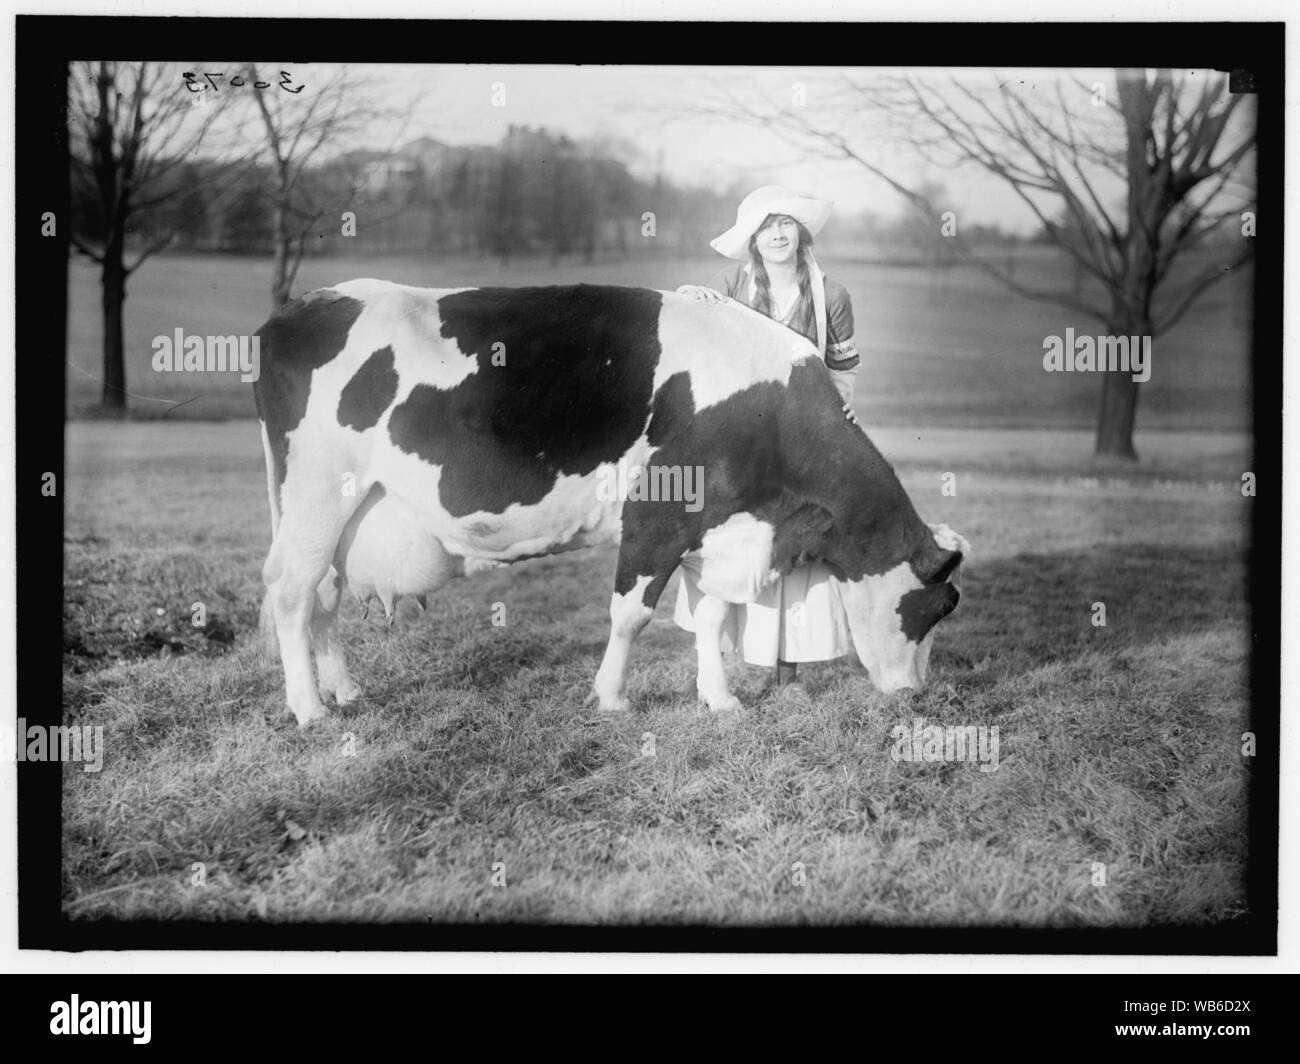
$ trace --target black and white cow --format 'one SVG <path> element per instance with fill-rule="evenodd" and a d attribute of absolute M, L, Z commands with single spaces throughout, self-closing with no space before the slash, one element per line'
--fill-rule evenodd
<path fill-rule="evenodd" d="M 812 344 L 752 310 L 651 290 L 597 286 L 431 290 L 366 279 L 319 290 L 286 304 L 259 331 L 262 364 L 255 390 L 265 450 L 274 540 L 264 568 L 263 628 L 274 629 L 284 666 L 288 706 L 303 727 L 326 714 L 311 665 L 314 645 L 320 690 L 345 705 L 361 693 L 348 674 L 337 632 L 338 599 L 345 586 L 362 598 L 420 594 L 478 569 L 605 542 L 620 543 L 610 614 L 613 629 L 591 693 L 605 711 L 626 709 L 625 676 L 629 650 L 685 555 L 705 594 L 696 611 L 699 697 L 713 710 L 737 708 L 724 679 L 720 643 L 727 602 L 748 601 L 779 575 L 808 560 L 822 560 L 839 579 L 858 655 L 881 691 L 924 685 L 932 627 L 958 603 L 954 580 L 966 546 L 958 535 L 923 523 L 892 470 L 859 427 L 845 419 L 835 387 Z M 700 468 L 702 492 L 694 504 L 606 491 L 622 461 L 625 468 Z"/>

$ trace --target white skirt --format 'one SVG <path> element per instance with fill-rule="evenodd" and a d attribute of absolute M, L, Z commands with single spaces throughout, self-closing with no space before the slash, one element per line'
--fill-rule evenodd
<path fill-rule="evenodd" d="M 797 568 L 765 588 L 754 602 L 731 604 L 723 630 L 723 651 L 738 648 L 747 664 L 772 667 L 779 660 L 792 663 L 826 661 L 856 653 L 840 588 L 825 565 L 815 563 Z M 673 620 L 685 630 L 695 631 L 693 615 L 703 595 L 698 582 L 698 574 L 684 563 Z"/>

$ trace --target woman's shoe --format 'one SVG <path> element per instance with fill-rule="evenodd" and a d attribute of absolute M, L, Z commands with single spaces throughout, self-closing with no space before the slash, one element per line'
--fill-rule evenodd
<path fill-rule="evenodd" d="M 805 707 L 811 705 L 812 700 L 807 690 L 801 682 L 796 680 L 782 684 L 771 683 L 760 692 L 759 701 L 763 703 L 769 703 L 773 705 L 791 707 Z"/>

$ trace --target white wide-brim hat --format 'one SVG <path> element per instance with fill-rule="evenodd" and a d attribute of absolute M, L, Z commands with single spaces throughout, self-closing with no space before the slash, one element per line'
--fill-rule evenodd
<path fill-rule="evenodd" d="M 815 237 L 829 218 L 834 201 L 800 195 L 783 186 L 771 185 L 759 188 L 747 195 L 738 207 L 736 223 L 728 230 L 710 242 L 710 247 L 729 258 L 747 261 L 749 257 L 749 241 L 769 215 L 787 215 L 797 220 Z"/>

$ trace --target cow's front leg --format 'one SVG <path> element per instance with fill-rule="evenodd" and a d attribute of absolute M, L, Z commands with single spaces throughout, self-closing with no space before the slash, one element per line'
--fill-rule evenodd
<path fill-rule="evenodd" d="M 626 669 L 632 643 L 654 614 L 654 605 L 645 603 L 646 592 L 654 580 L 651 576 L 639 576 L 632 587 L 621 594 L 616 590 L 611 599 L 610 609 L 611 631 L 605 654 L 594 681 L 592 694 L 602 712 L 622 712 L 630 708 L 626 693 Z"/>
<path fill-rule="evenodd" d="M 721 641 L 723 630 L 730 608 L 729 602 L 705 594 L 700 600 L 693 615 L 696 631 L 696 642 L 698 662 L 697 691 L 699 698 L 714 712 L 738 711 L 742 708 L 741 702 L 728 690 L 723 662 Z"/>
<path fill-rule="evenodd" d="M 317 589 L 315 607 L 312 618 L 312 643 L 315 654 L 318 682 L 321 694 L 332 695 L 339 706 L 345 706 L 359 698 L 362 692 L 349 674 L 338 632 L 338 619 L 343 581 L 341 574 L 332 568 Z"/>

